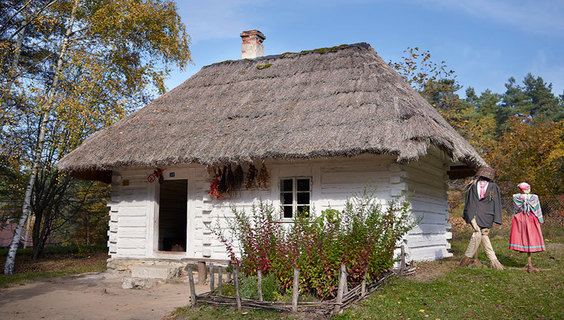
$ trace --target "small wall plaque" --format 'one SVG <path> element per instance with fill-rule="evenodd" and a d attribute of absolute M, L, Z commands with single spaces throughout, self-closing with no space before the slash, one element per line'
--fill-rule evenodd
<path fill-rule="evenodd" d="M 169 175 L 169 177 L 175 177 L 175 172 L 170 172 Z"/>

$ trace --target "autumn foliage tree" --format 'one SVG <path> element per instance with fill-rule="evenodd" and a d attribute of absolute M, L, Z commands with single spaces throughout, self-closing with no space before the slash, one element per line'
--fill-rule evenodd
<path fill-rule="evenodd" d="M 64 199 L 75 198 L 80 189 L 78 182 L 57 170 L 54 163 L 81 143 L 88 135 L 122 118 L 127 114 L 150 101 L 154 96 L 165 92 L 164 81 L 172 66 L 184 67 L 190 60 L 189 37 L 177 13 L 174 2 L 169 0 L 69 0 L 49 1 L 31 0 L 26 2 L 8 1 L 9 7 L 0 12 L 7 23 L 0 34 L 0 42 L 4 49 L 1 56 L 3 68 L 13 67 L 13 52 L 17 51 L 18 43 L 15 39 L 21 39 L 22 52 L 28 52 L 15 67 L 4 72 L 3 83 L 13 82 L 11 86 L 3 85 L 2 104 L 9 106 L 10 113 L 2 124 L 2 147 L 0 159 L 4 168 L 13 168 L 22 175 L 29 177 L 23 202 L 20 223 L 31 213 L 42 218 L 36 220 L 34 238 L 38 240 L 37 246 L 41 247 L 55 223 L 63 221 L 56 216 L 68 209 L 60 205 L 72 203 Z M 9 258 L 6 263 L 5 274 L 13 271 L 13 259 Z M 13 241 L 10 252 L 15 257 L 17 241 Z"/>
<path fill-rule="evenodd" d="M 507 130 L 500 138 L 495 149 L 485 155 L 485 160 L 493 167 L 497 169 L 497 180 L 503 194 L 510 195 L 517 192 L 516 185 L 525 180 L 534 187 L 534 192 L 540 196 L 541 200 L 548 200 L 555 196 L 564 194 L 564 152 L 564 121 L 555 122 L 523 116 L 510 118 L 507 122 Z"/>
<path fill-rule="evenodd" d="M 514 77 L 510 77 L 505 85 L 506 90 L 503 94 L 495 93 L 490 90 L 477 94 L 473 88 L 466 89 L 466 99 L 461 99 L 457 93 L 462 87 L 457 83 L 455 73 L 447 67 L 445 62 L 436 63 L 432 61 L 430 51 L 422 51 L 417 47 L 405 50 L 401 61 L 389 64 L 405 78 L 430 104 L 434 106 L 457 131 L 470 142 L 480 154 L 497 172 L 497 180 L 503 195 L 507 199 L 516 191 L 515 187 L 519 182 L 526 181 L 532 185 L 535 192 L 548 201 L 556 196 L 564 193 L 562 182 L 564 171 L 563 127 L 564 123 L 564 95 L 557 97 L 552 92 L 552 86 L 539 77 L 528 74 L 519 85 Z M 463 182 L 450 182 L 452 192 L 448 195 L 451 207 L 461 206 L 462 202 Z"/>
<path fill-rule="evenodd" d="M 453 127 L 460 132 L 464 125 L 461 111 L 467 106 L 457 93 L 461 86 L 457 81 L 455 71 L 447 67 L 445 60 L 438 63 L 433 61 L 429 51 L 423 51 L 418 47 L 408 47 L 404 52 L 404 54 L 399 62 L 390 62 L 390 66 L 393 68 L 415 89 L 453 125 Z"/>

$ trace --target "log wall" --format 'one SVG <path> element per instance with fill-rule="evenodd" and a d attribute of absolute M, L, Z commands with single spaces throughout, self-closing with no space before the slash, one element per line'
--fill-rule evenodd
<path fill-rule="evenodd" d="M 250 212 L 252 205 L 260 199 L 272 202 L 277 209 L 280 204 L 279 179 L 293 177 L 310 177 L 312 184 L 311 201 L 313 212 L 318 214 L 328 208 L 343 209 L 346 199 L 356 192 L 362 192 L 365 186 L 369 185 L 376 188 L 376 197 L 384 207 L 389 200 L 410 192 L 415 216 L 423 216 L 422 224 L 411 231 L 405 240 L 410 258 L 418 260 L 429 260 L 448 256 L 448 246 L 446 194 L 446 165 L 439 153 L 425 157 L 422 161 L 407 164 L 398 164 L 392 156 L 378 155 L 364 155 L 353 158 L 342 158 L 327 160 L 289 161 L 273 160 L 266 162 L 270 177 L 270 186 L 266 189 L 241 190 L 220 200 L 211 198 L 208 194 L 211 178 L 206 168 L 199 165 L 163 168 L 165 179 L 188 179 L 187 228 L 186 252 L 158 252 L 158 204 L 159 182 L 148 183 L 147 176 L 153 172 L 154 168 L 114 171 L 112 182 L 112 200 L 109 204 L 110 210 L 109 251 L 112 258 L 203 259 L 228 259 L 224 247 L 211 232 L 210 227 L 218 223 L 226 225 L 226 218 L 232 217 L 232 207 Z M 291 222 L 282 218 L 282 222 Z"/>
<path fill-rule="evenodd" d="M 431 147 L 429 154 L 415 162 L 402 165 L 402 179 L 407 185 L 407 196 L 410 201 L 414 217 L 421 222 L 407 234 L 404 240 L 407 250 L 407 259 L 420 261 L 425 260 L 435 260 L 453 256 L 448 251 L 450 244 L 448 240 L 452 238 L 452 234 L 447 230 L 451 227 L 447 220 L 449 216 L 448 211 L 447 193 L 448 187 L 447 160 L 442 153 Z"/>

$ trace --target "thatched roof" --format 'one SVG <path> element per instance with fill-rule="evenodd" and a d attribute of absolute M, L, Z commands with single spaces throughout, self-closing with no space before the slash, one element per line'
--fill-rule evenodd
<path fill-rule="evenodd" d="M 207 66 L 179 86 L 115 124 L 94 134 L 59 162 L 58 166 L 61 170 L 94 174 L 122 167 L 157 167 L 194 162 L 209 165 L 225 162 L 238 162 L 268 158 L 297 158 L 306 159 L 320 157 L 351 156 L 366 153 L 397 155 L 399 161 L 414 160 L 426 153 L 431 144 L 443 150 L 455 161 L 475 168 L 486 165 L 475 149 L 456 132 L 431 106 L 379 57 L 369 44 L 360 43 L 331 48 L 269 56 L 248 60 L 226 61 Z"/>

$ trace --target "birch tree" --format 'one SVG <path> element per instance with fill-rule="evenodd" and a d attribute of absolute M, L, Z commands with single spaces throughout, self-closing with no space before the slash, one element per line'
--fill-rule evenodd
<path fill-rule="evenodd" d="M 42 114 L 38 138 L 38 144 L 32 162 L 31 172 L 25 193 L 21 216 L 10 245 L 4 269 L 4 274 L 13 274 L 16 254 L 19 243 L 21 238 L 24 225 L 31 213 L 31 203 L 32 193 L 41 159 L 41 155 L 43 152 L 47 123 L 54 101 L 59 79 L 63 65 L 63 61 L 67 48 L 70 36 L 72 32 L 76 16 L 79 0 L 74 0 L 73 6 L 64 37 L 63 37 L 59 52 L 53 81 L 49 90 Z"/>
<path fill-rule="evenodd" d="M 175 65 L 182 68 L 190 61 L 189 38 L 176 10 L 174 2 L 167 0 L 58 0 L 45 11 L 49 27 L 41 30 L 41 34 L 23 38 L 23 44 L 42 46 L 41 54 L 44 59 L 28 60 L 28 67 L 39 71 L 35 74 L 21 81 L 20 90 L 25 94 L 23 100 L 26 106 L 22 120 L 8 127 L 9 132 L 24 132 L 24 141 L 11 149 L 3 147 L 3 151 L 21 148 L 11 153 L 20 152 L 19 171 L 29 176 L 18 227 L 13 240 L 5 267 L 5 274 L 13 273 L 15 255 L 25 218 L 37 210 L 48 207 L 50 219 L 64 210 L 58 205 L 45 204 L 47 200 L 65 203 L 64 197 L 73 197 L 72 193 L 79 189 L 71 186 L 75 181 L 57 170 L 53 164 L 81 143 L 88 135 L 122 118 L 127 114 L 150 101 L 154 96 L 165 92 L 164 81 L 170 70 L 169 65 Z M 45 200 L 45 188 L 61 190 L 65 194 Z M 58 188 L 65 183 L 69 184 L 68 188 Z"/>

